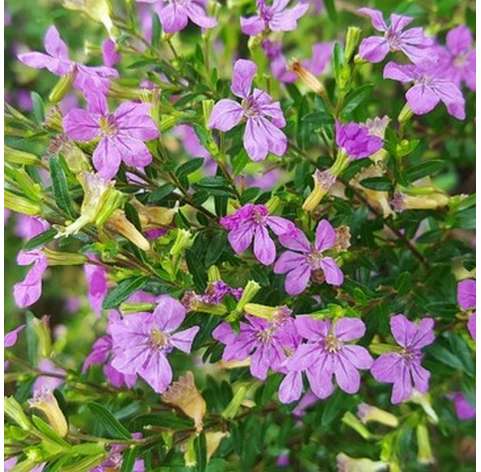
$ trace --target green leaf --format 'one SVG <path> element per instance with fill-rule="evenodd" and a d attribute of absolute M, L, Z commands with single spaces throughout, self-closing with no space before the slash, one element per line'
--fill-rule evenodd
<path fill-rule="evenodd" d="M 105 430 L 110 437 L 116 439 L 131 439 L 131 435 L 129 431 L 113 416 L 113 414 L 102 405 L 94 402 L 88 403 L 89 408 L 95 416 L 97 420 Z"/>
<path fill-rule="evenodd" d="M 36 121 L 38 124 L 42 124 L 44 122 L 45 118 L 44 104 L 43 100 L 40 95 L 36 92 L 31 92 L 32 107 L 34 116 Z"/>
<path fill-rule="evenodd" d="M 324 0 L 324 5 L 325 5 L 328 16 L 331 21 L 336 22 L 338 17 L 337 16 L 337 12 L 335 6 L 335 1 L 333 0 Z"/>
<path fill-rule="evenodd" d="M 364 179 L 359 183 L 364 187 L 372 190 L 379 191 L 391 191 L 393 187 L 389 179 L 385 177 L 373 177 Z"/>
<path fill-rule="evenodd" d="M 193 421 L 187 418 L 178 416 L 174 411 L 159 411 L 154 414 L 148 414 L 139 416 L 132 420 L 130 424 L 131 429 L 137 431 L 148 425 L 165 427 L 166 429 L 180 430 L 193 428 L 194 424 Z"/>
<path fill-rule="evenodd" d="M 57 230 L 53 228 L 49 228 L 49 229 L 43 232 L 31 239 L 26 242 L 23 247 L 23 250 L 29 251 L 45 244 L 53 240 L 57 233 Z"/>
<path fill-rule="evenodd" d="M 206 248 L 205 257 L 205 267 L 207 268 L 216 263 L 222 254 L 223 250 L 227 243 L 227 235 L 225 231 L 221 230 L 214 233 L 208 244 Z"/>
<path fill-rule="evenodd" d="M 161 34 L 161 30 L 162 30 L 158 15 L 154 12 L 151 19 L 152 23 L 152 35 L 151 44 L 153 48 L 158 48 L 160 45 Z"/>
<path fill-rule="evenodd" d="M 342 111 L 343 115 L 347 115 L 351 113 L 358 107 L 371 95 L 374 85 L 372 84 L 366 84 L 350 92 L 347 96 L 345 100 L 345 104 Z"/>
<path fill-rule="evenodd" d="M 68 449 L 72 446 L 62 438 L 57 432 L 52 429 L 53 428 L 36 415 L 32 415 L 32 421 L 36 428 L 44 435 L 49 439 L 55 442 L 63 447 Z"/>
<path fill-rule="evenodd" d="M 170 184 L 165 184 L 152 192 L 147 199 L 149 203 L 156 204 L 160 202 L 175 190 L 174 186 Z"/>
<path fill-rule="evenodd" d="M 206 470 L 207 462 L 207 450 L 205 434 L 203 432 L 195 438 L 194 442 L 194 446 L 196 458 L 196 470 L 199 472 L 203 472 Z"/>
<path fill-rule="evenodd" d="M 175 173 L 178 178 L 181 178 L 193 173 L 200 168 L 201 168 L 204 163 L 204 159 L 202 158 L 195 158 L 190 160 L 178 167 Z"/>
<path fill-rule="evenodd" d="M 75 218 L 75 213 L 69 190 L 65 173 L 61 163 L 57 156 L 52 156 L 49 161 L 50 173 L 54 197 L 57 205 L 61 209 L 71 218 Z"/>
<path fill-rule="evenodd" d="M 249 162 L 250 160 L 245 150 L 241 149 L 242 150 L 233 157 L 231 159 L 233 170 L 234 175 L 239 175 L 245 167 Z"/>
<path fill-rule="evenodd" d="M 122 465 L 120 471 L 121 472 L 132 472 L 135 464 L 135 461 L 138 455 L 138 449 L 134 447 L 132 449 L 132 447 L 123 452 L 122 459 Z"/>
<path fill-rule="evenodd" d="M 110 309 L 115 308 L 128 298 L 132 293 L 141 289 L 142 289 L 149 279 L 144 276 L 135 276 L 129 278 L 122 281 L 108 293 L 103 302 L 103 309 Z"/>
<path fill-rule="evenodd" d="M 443 160 L 430 160 L 417 165 L 412 167 L 406 171 L 406 178 L 410 183 L 418 180 L 422 178 L 427 176 L 431 176 L 437 173 L 441 170 L 446 166 L 446 162 Z"/>

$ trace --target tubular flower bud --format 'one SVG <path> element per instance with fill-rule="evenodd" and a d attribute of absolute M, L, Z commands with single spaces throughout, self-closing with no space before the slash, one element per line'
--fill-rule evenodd
<path fill-rule="evenodd" d="M 40 159 L 35 155 L 27 152 L 12 148 L 6 145 L 4 147 L 4 155 L 6 163 L 25 165 L 40 165 Z"/>
<path fill-rule="evenodd" d="M 342 418 L 342 422 L 348 426 L 353 429 L 361 436 L 366 440 L 370 438 L 371 434 L 361 421 L 354 415 L 350 412 L 346 412 Z"/>
<path fill-rule="evenodd" d="M 405 210 L 414 210 L 418 209 L 423 210 L 432 210 L 444 207 L 449 204 L 449 197 L 443 193 L 434 191 L 432 193 L 424 195 L 411 195 L 401 192 L 395 192 L 391 204 L 396 212 L 401 212 Z"/>
<path fill-rule="evenodd" d="M 299 61 L 295 60 L 290 67 L 295 73 L 302 83 L 311 90 L 320 95 L 325 95 L 326 93 L 325 87 L 323 85 L 311 72 L 302 65 Z"/>
<path fill-rule="evenodd" d="M 272 307 L 258 304 L 251 303 L 247 303 L 244 308 L 245 312 L 256 316 L 262 318 L 278 323 L 284 321 L 286 317 L 289 317 L 292 312 L 287 306 Z"/>
<path fill-rule="evenodd" d="M 227 314 L 227 308 L 224 304 L 220 303 L 206 303 L 201 295 L 199 295 L 192 291 L 187 291 L 184 295 L 182 299 L 182 303 L 188 311 L 193 311 L 221 316 Z"/>
<path fill-rule="evenodd" d="M 82 172 L 77 177 L 83 188 L 84 196 L 81 208 L 81 214 L 79 218 L 69 225 L 61 232 L 56 237 L 74 235 L 83 228 L 86 224 L 92 223 L 101 226 L 122 203 L 125 197 L 114 188 L 114 183 L 106 181 L 97 174 Z"/>
<path fill-rule="evenodd" d="M 406 103 L 399 114 L 398 119 L 399 123 L 403 124 L 407 122 L 412 118 L 413 114 L 413 112 L 410 107 L 408 103 Z"/>
<path fill-rule="evenodd" d="M 420 423 L 416 428 L 416 433 L 418 449 L 417 457 L 418 461 L 422 464 L 435 464 L 435 459 L 432 452 L 429 436 L 429 432 L 427 427 L 425 423 Z"/>
<path fill-rule="evenodd" d="M 32 326 L 37 338 L 38 342 L 38 350 L 40 355 L 45 358 L 50 356 L 52 342 L 51 339 L 51 334 L 49 324 L 49 316 L 45 315 L 41 319 L 35 318 L 32 319 Z"/>
<path fill-rule="evenodd" d="M 203 428 L 203 418 L 206 412 L 206 403 L 195 385 L 193 373 L 189 370 L 185 375 L 181 376 L 178 381 L 174 382 L 165 393 L 161 397 L 164 402 L 171 404 L 179 408 L 189 417 L 193 419 L 197 432 L 200 432 Z"/>
<path fill-rule="evenodd" d="M 178 204 L 174 208 L 158 207 L 152 207 L 144 205 L 134 198 L 131 203 L 137 211 L 143 229 L 147 230 L 157 228 L 160 226 L 167 226 L 171 224 L 178 210 Z"/>
<path fill-rule="evenodd" d="M 73 82 L 73 74 L 66 74 L 68 75 L 61 76 L 52 90 L 49 96 L 49 101 L 55 104 L 61 101 L 70 90 Z"/>
<path fill-rule="evenodd" d="M 234 396 L 230 402 L 224 410 L 221 415 L 224 418 L 229 420 L 235 418 L 236 415 L 244 400 L 248 390 L 245 385 L 241 385 L 236 392 Z"/>
<path fill-rule="evenodd" d="M 361 28 L 353 26 L 349 26 L 347 30 L 346 37 L 345 46 L 345 50 L 344 54 L 346 62 L 349 62 L 355 51 L 359 43 L 361 34 Z"/>
<path fill-rule="evenodd" d="M 209 283 L 210 283 L 222 280 L 221 279 L 221 275 L 219 270 L 217 266 L 213 265 L 209 267 L 208 272 L 208 279 Z"/>
<path fill-rule="evenodd" d="M 4 397 L 4 409 L 5 415 L 12 419 L 15 423 L 23 429 L 23 430 L 28 431 L 32 429 L 32 425 L 30 421 L 24 412 L 21 406 L 14 396 L 9 397 Z"/>
<path fill-rule="evenodd" d="M 148 241 L 126 217 L 124 211 L 117 208 L 112 214 L 108 220 L 106 224 L 108 229 L 112 230 L 120 234 L 130 241 L 142 250 L 147 252 L 150 248 L 150 245 Z"/>
<path fill-rule="evenodd" d="M 87 257 L 81 254 L 77 253 L 73 253 L 57 251 L 52 250 L 48 248 L 43 248 L 43 253 L 47 256 L 48 266 L 61 266 L 82 265 L 88 261 Z"/>
<path fill-rule="evenodd" d="M 193 242 L 192 238 L 192 234 L 188 230 L 184 230 L 179 228 L 177 230 L 176 239 L 170 251 L 170 255 L 176 256 L 180 255 L 183 251 L 191 246 Z"/>
<path fill-rule="evenodd" d="M 37 392 L 29 402 L 30 407 L 38 410 L 44 413 L 47 419 L 49 424 L 61 437 L 65 437 L 68 433 L 68 427 L 67 422 L 63 413 L 61 410 L 55 397 L 51 391 L 44 389 Z"/>
<path fill-rule="evenodd" d="M 353 458 L 343 453 L 337 454 L 337 468 L 338 472 L 380 472 L 388 470 L 388 466 L 385 462 L 377 461 L 376 462 L 366 458 Z"/>
<path fill-rule="evenodd" d="M 244 309 L 247 304 L 252 300 L 260 289 L 260 285 L 254 281 L 248 281 L 239 300 L 235 309 L 231 313 L 228 318 L 228 321 L 233 321 L 237 319 Z"/>
<path fill-rule="evenodd" d="M 330 188 L 335 184 L 336 178 L 329 169 L 322 172 L 317 169 L 312 176 L 314 181 L 314 188 L 304 202 L 302 207 L 304 211 L 311 212 L 315 210 L 321 201 L 328 192 Z"/>
<path fill-rule="evenodd" d="M 207 456 L 208 461 L 218 448 L 223 438 L 229 435 L 227 432 L 217 431 L 214 431 L 205 433 L 206 440 Z"/>
<path fill-rule="evenodd" d="M 39 204 L 35 203 L 28 199 L 15 194 L 5 189 L 4 196 L 4 204 L 5 208 L 12 210 L 19 213 L 25 214 L 31 216 L 39 216 L 41 213 L 41 208 Z"/>
<path fill-rule="evenodd" d="M 439 419 L 437 414 L 432 407 L 430 397 L 428 394 L 423 394 L 415 390 L 409 400 L 411 402 L 417 404 L 421 406 L 428 417 L 431 423 L 436 424 L 438 423 Z"/>
<path fill-rule="evenodd" d="M 375 422 L 394 428 L 398 427 L 399 421 L 395 416 L 390 413 L 386 411 L 371 405 L 365 403 L 361 403 L 358 407 L 357 414 L 362 423 L 366 424 L 369 422 Z"/>

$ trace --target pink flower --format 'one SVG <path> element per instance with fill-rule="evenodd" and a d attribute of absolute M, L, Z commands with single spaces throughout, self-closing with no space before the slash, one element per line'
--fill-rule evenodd
<path fill-rule="evenodd" d="M 401 347 L 400 351 L 385 353 L 376 359 L 371 369 L 372 374 L 376 380 L 380 382 L 393 384 L 391 401 L 395 404 L 408 400 L 411 396 L 414 388 L 421 393 L 427 393 L 429 386 L 430 373 L 422 367 L 421 362 L 423 357 L 422 348 L 432 343 L 435 338 L 433 330 L 434 322 L 433 318 L 424 318 L 417 324 L 410 321 L 401 313 L 392 317 L 390 321 L 391 331 L 394 338 Z"/>
<path fill-rule="evenodd" d="M 232 247 L 236 253 L 240 254 L 246 250 L 253 243 L 254 256 L 264 265 L 269 265 L 274 262 L 276 255 L 276 249 L 273 241 L 269 234 L 268 229 L 270 229 L 278 236 L 293 230 L 295 227 L 293 223 L 286 219 L 281 217 L 269 215 L 268 209 L 264 205 L 246 204 L 234 213 L 234 214 L 221 218 L 220 222 L 229 232 L 228 239 Z"/>
<path fill-rule="evenodd" d="M 368 157 L 378 151 L 383 147 L 383 139 L 378 136 L 372 134 L 367 126 L 352 122 L 351 123 L 343 124 L 339 122 L 336 122 L 336 142 L 337 146 L 345 151 L 349 158 L 353 160 Z"/>
<path fill-rule="evenodd" d="M 40 298 L 42 290 L 42 277 L 48 266 L 47 258 L 40 249 L 35 249 L 30 251 L 20 251 L 17 257 L 17 263 L 22 266 L 31 265 L 23 281 L 14 285 L 13 292 L 15 301 L 18 307 L 25 308 L 32 305 Z"/>
<path fill-rule="evenodd" d="M 476 417 L 476 411 L 475 406 L 472 405 L 461 392 L 455 392 L 447 396 L 453 401 L 456 414 L 459 419 L 463 421 L 469 420 Z"/>
<path fill-rule="evenodd" d="M 70 139 L 78 141 L 90 141 L 96 138 L 101 138 L 93 154 L 93 163 L 100 176 L 107 180 L 113 178 L 116 174 L 122 161 L 129 166 L 143 168 L 151 163 L 152 157 L 144 142 L 149 140 L 156 139 L 159 135 L 157 128 L 149 113 L 150 105 L 144 103 L 126 102 L 122 103 L 114 113 L 109 113 L 105 96 L 98 94 L 92 94 L 88 97 L 88 110 L 74 108 L 64 117 L 63 124 L 65 132 Z"/>
<path fill-rule="evenodd" d="M 26 325 L 24 323 L 13 330 L 12 330 L 4 334 L 4 347 L 7 348 L 14 346 L 17 342 L 19 333 L 24 329 Z"/>
<path fill-rule="evenodd" d="M 472 279 L 467 279 L 458 283 L 457 290 L 457 298 L 458 304 L 462 310 L 471 310 L 476 308 L 476 281 Z M 467 326 L 472 338 L 476 340 L 476 314 L 474 311 L 469 317 Z"/>
<path fill-rule="evenodd" d="M 278 156 L 283 156 L 287 148 L 287 138 L 281 130 L 286 124 L 279 102 L 274 102 L 267 92 L 256 89 L 252 90 L 252 82 L 257 70 L 256 64 L 249 60 L 240 59 L 234 64 L 234 68 L 231 89 L 232 93 L 242 99 L 242 103 L 227 99 L 223 99 L 216 103 L 212 111 L 209 121 L 209 127 L 217 129 L 224 132 L 228 131 L 240 123 L 243 118 L 246 122 L 246 126 L 243 139 L 244 146 L 250 158 L 255 161 L 264 160 L 270 152 Z"/>
<path fill-rule="evenodd" d="M 334 247 L 336 239 L 336 234 L 334 229 L 330 223 L 324 219 L 319 222 L 316 231 L 315 243 L 311 244 L 303 232 L 296 228 L 289 233 L 282 234 L 279 238 L 280 243 L 291 251 L 284 252 L 275 263 L 273 271 L 277 274 L 283 274 L 287 273 L 285 283 L 285 290 L 290 295 L 296 295 L 303 292 L 307 287 L 313 271 L 322 270 L 327 283 L 336 286 L 342 285 L 344 278 L 342 272 L 333 258 L 328 256 L 324 256 L 324 252 Z"/>
<path fill-rule="evenodd" d="M 88 289 L 87 296 L 90 304 L 92 308 L 97 315 L 101 315 L 103 301 L 108 292 L 107 276 L 107 272 L 103 267 L 96 264 L 85 264 L 84 269 Z"/>

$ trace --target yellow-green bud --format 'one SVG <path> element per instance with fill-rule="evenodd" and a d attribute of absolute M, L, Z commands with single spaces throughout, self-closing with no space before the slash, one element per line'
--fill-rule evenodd
<path fill-rule="evenodd" d="M 425 423 L 419 423 L 416 429 L 416 433 L 418 449 L 417 458 L 418 462 L 422 464 L 435 464 L 435 459 L 432 452 L 429 436 L 429 432 L 427 427 Z"/>
<path fill-rule="evenodd" d="M 52 392 L 48 390 L 41 390 L 35 394 L 33 398 L 29 402 L 30 407 L 41 411 L 46 417 L 49 424 L 52 428 L 59 436 L 64 437 L 68 434 L 68 426 L 64 415 L 60 408 L 56 399 Z"/>
<path fill-rule="evenodd" d="M 398 119 L 399 123 L 403 124 L 407 122 L 412 118 L 413 114 L 413 112 L 410 107 L 408 103 L 406 103 L 403 108 L 399 114 Z"/>
<path fill-rule="evenodd" d="M 208 100 L 202 100 L 202 110 L 204 122 L 204 126 L 208 129 L 208 124 L 211 113 L 214 105 L 214 101 L 210 99 L 206 99 Z"/>
<path fill-rule="evenodd" d="M 234 396 L 230 402 L 221 414 L 222 417 L 229 420 L 235 418 L 239 409 L 240 409 L 241 405 L 244 400 L 248 390 L 246 386 L 241 385 L 237 390 Z"/>
<path fill-rule="evenodd" d="M 367 458 L 353 458 L 343 453 L 339 453 L 336 458 L 337 462 L 337 468 L 338 472 L 382 472 L 388 470 L 388 466 L 386 463 L 379 461 L 373 461 Z"/>
<path fill-rule="evenodd" d="M 192 234 L 187 230 L 182 229 L 178 228 L 176 235 L 176 239 L 170 251 L 170 255 L 176 256 L 180 255 L 183 251 L 191 246 L 193 242 L 192 238 Z"/>
<path fill-rule="evenodd" d="M 120 234 L 144 251 L 148 251 L 150 248 L 150 243 L 126 217 L 124 211 L 119 209 L 116 209 L 107 221 L 106 224 L 108 228 Z"/>
<path fill-rule="evenodd" d="M 281 202 L 280 198 L 276 196 L 272 196 L 266 203 L 266 206 L 268 210 L 271 214 L 275 213 L 280 206 Z"/>
<path fill-rule="evenodd" d="M 29 431 L 32 429 L 32 425 L 30 421 L 24 412 L 19 402 L 12 396 L 10 397 L 4 397 L 4 409 L 5 415 L 11 419 L 19 426 L 25 431 Z"/>
<path fill-rule="evenodd" d="M 61 101 L 69 91 L 71 87 L 73 80 L 73 74 L 68 74 L 59 78 L 59 79 L 54 87 L 51 91 L 49 96 L 49 100 L 51 103 L 55 104 Z"/>
<path fill-rule="evenodd" d="M 359 43 L 361 32 L 361 28 L 353 26 L 349 26 L 347 30 L 345 44 L 345 62 L 349 62 L 353 54 Z"/>
<path fill-rule="evenodd" d="M 15 194 L 5 189 L 4 196 L 4 207 L 19 213 L 25 214 L 31 216 L 39 216 L 41 213 L 41 208 L 39 204 L 32 201 L 28 199 Z"/>
<path fill-rule="evenodd" d="M 370 439 L 371 435 L 369 431 L 365 426 L 355 415 L 350 412 L 346 412 L 342 418 L 342 422 L 354 430 L 365 439 Z"/>
<path fill-rule="evenodd" d="M 41 162 L 39 158 L 35 155 L 31 153 L 12 148 L 6 145 L 5 144 L 4 149 L 5 162 L 13 164 L 28 165 L 39 165 Z"/>
<path fill-rule="evenodd" d="M 228 318 L 227 317 L 228 321 L 232 321 L 236 320 L 243 311 L 247 303 L 249 303 L 255 296 L 260 289 L 260 285 L 256 282 L 251 280 L 246 285 L 243 291 L 242 295 L 237 304 L 235 309 L 231 312 Z"/>
<path fill-rule="evenodd" d="M 399 422 L 396 416 L 386 411 L 371 405 L 364 403 L 362 403 L 358 406 L 357 415 L 360 419 L 362 423 L 366 424 L 369 422 L 375 422 L 394 428 L 398 426 Z"/>
<path fill-rule="evenodd" d="M 49 317 L 46 315 L 41 318 L 33 318 L 31 323 L 34 331 L 36 335 L 38 342 L 38 351 L 41 357 L 46 358 L 50 356 L 52 346 L 51 335 L 49 324 Z"/>
<path fill-rule="evenodd" d="M 221 275 L 219 270 L 217 266 L 213 265 L 209 267 L 208 272 L 208 279 L 209 283 L 210 283 L 222 280 L 221 279 Z"/>
<path fill-rule="evenodd" d="M 82 265 L 87 262 L 87 257 L 83 255 L 78 253 L 74 253 L 58 251 L 52 250 L 48 248 L 44 248 L 43 253 L 47 256 L 48 266 L 63 266 Z"/>

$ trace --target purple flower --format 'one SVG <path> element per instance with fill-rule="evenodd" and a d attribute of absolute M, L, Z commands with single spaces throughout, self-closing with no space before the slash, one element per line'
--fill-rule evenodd
<path fill-rule="evenodd" d="M 93 92 L 107 94 L 110 83 L 110 79 L 118 77 L 117 71 L 109 67 L 102 66 L 96 67 L 89 67 L 74 62 L 69 59 L 68 49 L 66 44 L 61 38 L 58 31 L 55 26 L 51 26 L 48 30 L 45 36 L 44 43 L 46 53 L 32 52 L 20 54 L 18 58 L 22 63 L 30 67 L 38 69 L 46 68 L 52 73 L 58 76 L 62 76 L 70 74 L 75 74 L 74 86 L 86 93 L 91 93 Z"/>
<path fill-rule="evenodd" d="M 240 123 L 243 118 L 247 121 L 243 139 L 244 147 L 252 160 L 257 161 L 265 159 L 269 152 L 281 157 L 285 152 L 287 147 L 287 138 L 279 128 L 283 128 L 286 124 L 279 102 L 274 102 L 268 93 L 255 88 L 251 91 L 253 79 L 257 71 L 257 67 L 255 63 L 249 60 L 239 59 L 234 65 L 233 76 L 231 88 L 232 93 L 243 100 L 241 104 L 229 99 L 222 99 L 213 108 L 209 121 L 209 127 L 218 129 L 224 132 L 228 131 Z"/>
<path fill-rule="evenodd" d="M 326 282 L 331 285 L 337 286 L 342 285 L 344 278 L 342 272 L 333 258 L 328 256 L 324 256 L 323 252 L 334 247 L 336 240 L 336 232 L 330 223 L 324 219 L 319 222 L 316 230 L 315 243 L 311 244 L 303 232 L 296 228 L 289 233 L 284 234 L 279 237 L 280 243 L 287 248 L 293 250 L 284 252 L 275 263 L 273 271 L 277 274 L 282 274 L 287 273 L 285 283 L 285 290 L 290 295 L 296 295 L 302 293 L 308 285 L 312 272 L 320 270 L 323 272 Z"/>
<path fill-rule="evenodd" d="M 257 15 L 248 18 L 240 17 L 241 29 L 244 34 L 252 36 L 259 34 L 267 29 L 277 32 L 284 31 L 294 31 L 297 27 L 297 20 L 305 14 L 310 5 L 301 3 L 291 8 L 286 8 L 290 0 L 274 0 L 271 6 L 266 5 L 265 0 L 257 0 Z"/>
<path fill-rule="evenodd" d="M 289 69 L 287 62 L 282 52 L 282 47 L 280 42 L 273 42 L 269 40 L 265 40 L 262 44 L 264 50 L 271 63 L 271 71 L 273 76 L 279 80 L 286 83 L 291 83 L 297 81 L 297 75 Z M 302 61 L 302 66 L 315 75 L 320 75 L 323 71 L 330 60 L 332 52 L 332 43 L 315 43 L 312 48 L 312 55 L 311 59 Z"/>
<path fill-rule="evenodd" d="M 413 65 L 407 64 L 403 65 L 392 62 L 389 62 L 384 69 L 383 77 L 385 78 L 399 81 L 403 83 L 413 82 L 415 84 L 406 92 L 406 99 L 413 113 L 420 115 L 428 113 L 434 109 L 441 100 L 446 106 L 449 114 L 460 120 L 465 119 L 465 103 L 464 98 L 460 90 L 454 82 L 443 77 L 439 67 L 431 62 L 426 62 L 422 64 Z"/>
<path fill-rule="evenodd" d="M 106 66 L 111 68 L 119 62 L 120 62 L 121 58 L 120 54 L 118 53 L 116 43 L 109 38 L 105 40 L 102 44 L 102 53 L 103 61 Z"/>
<path fill-rule="evenodd" d="M 154 9 L 158 15 L 163 29 L 167 33 L 174 33 L 182 30 L 186 27 L 189 20 L 202 28 L 212 28 L 216 26 L 217 22 L 215 18 L 207 16 L 205 9 L 205 3 L 197 0 L 176 0 L 172 1 L 156 0 L 137 0 L 141 2 L 154 4 Z"/>
<path fill-rule="evenodd" d="M 84 271 L 88 288 L 87 297 L 92 308 L 97 315 L 101 315 L 103 301 L 108 292 L 107 275 L 107 271 L 101 266 L 94 264 L 85 264 Z"/>
<path fill-rule="evenodd" d="M 390 27 L 384 21 L 382 12 L 378 10 L 369 8 L 360 8 L 358 12 L 371 18 L 372 25 L 376 30 L 384 33 L 384 36 L 371 36 L 362 40 L 359 49 L 359 55 L 364 59 L 373 63 L 381 62 L 389 52 L 401 51 L 414 63 L 424 60 L 431 54 L 430 49 L 433 43 L 432 39 L 426 37 L 422 28 L 418 27 L 403 30 L 413 21 L 412 17 L 393 14 L 390 17 Z"/>
<path fill-rule="evenodd" d="M 34 394 L 38 392 L 47 391 L 52 391 L 60 386 L 64 383 L 66 372 L 65 370 L 61 368 L 56 366 L 50 359 L 44 358 L 39 362 L 38 367 L 43 373 L 53 375 L 40 375 L 35 381 L 32 387 L 32 390 Z"/>
<path fill-rule="evenodd" d="M 401 347 L 400 351 L 385 353 L 376 359 L 371 369 L 372 374 L 376 380 L 380 382 L 393 384 L 391 401 L 395 404 L 408 400 L 411 396 L 414 388 L 421 393 L 426 393 L 429 387 L 430 372 L 422 367 L 421 363 L 423 355 L 421 349 L 434 341 L 435 337 L 433 330 L 434 322 L 433 318 L 424 318 L 417 324 L 408 320 L 404 315 L 398 314 L 390 318 L 391 331 L 395 340 Z"/>
<path fill-rule="evenodd" d="M 293 416 L 301 417 L 305 415 L 306 409 L 317 403 L 320 399 L 309 389 L 302 397 L 292 412 Z"/>
<path fill-rule="evenodd" d="M 460 88 L 463 81 L 471 90 L 475 91 L 476 87 L 476 56 L 474 47 L 472 34 L 469 28 L 463 24 L 449 31 L 446 37 L 446 46 L 438 48 L 441 74 L 453 82 Z"/>
<path fill-rule="evenodd" d="M 88 96 L 88 110 L 74 108 L 64 117 L 63 124 L 65 132 L 70 139 L 78 141 L 90 141 L 96 138 L 101 138 L 93 154 L 93 163 L 99 174 L 104 180 L 109 180 L 115 176 L 122 161 L 129 166 L 143 168 L 151 163 L 152 157 L 144 142 L 159 137 L 159 133 L 156 126 L 149 113 L 150 105 L 145 103 L 125 102 L 120 105 L 114 113 L 108 113 L 106 96 L 98 94 Z"/>
<path fill-rule="evenodd" d="M 9 348 L 15 345 L 18 339 L 18 336 L 20 332 L 24 329 L 26 325 L 24 323 L 13 330 L 12 330 L 4 334 L 4 346 L 5 348 Z"/>
<path fill-rule="evenodd" d="M 109 451 L 109 455 L 105 461 L 101 464 L 90 470 L 90 472 L 109 472 L 119 470 L 121 470 L 123 462 L 123 452 L 127 446 L 123 444 L 113 444 Z M 136 459 L 132 468 L 132 472 L 145 472 L 145 467 L 143 459 Z M 143 436 L 139 433 L 133 433 L 131 438 L 139 439 Z"/>
<path fill-rule="evenodd" d="M 339 122 L 336 122 L 336 143 L 338 147 L 344 150 L 350 159 L 359 159 L 368 157 L 380 150 L 383 146 L 383 139 L 380 137 L 372 134 L 367 126 L 352 122 L 351 123 L 343 124 Z"/>
<path fill-rule="evenodd" d="M 301 372 L 305 372 L 313 393 L 320 399 L 326 398 L 332 394 L 334 390 L 333 376 L 340 388 L 347 393 L 352 394 L 358 392 L 360 385 L 360 378 L 359 369 L 369 369 L 373 361 L 368 351 L 364 347 L 347 343 L 362 338 L 365 332 L 365 326 L 361 319 L 353 318 L 341 318 L 333 322 L 329 320 L 317 320 L 308 315 L 304 315 L 296 317 L 295 324 L 297 331 L 307 342 L 299 345 L 296 351 L 287 363 L 286 368 L 293 374 L 300 375 Z M 280 391 L 290 388 L 287 375 L 280 387 Z M 301 392 L 299 388 L 297 398 L 291 398 L 291 401 L 299 398 Z"/>
<path fill-rule="evenodd" d="M 244 360 L 250 357 L 250 371 L 253 376 L 264 381 L 270 368 L 275 371 L 281 371 L 287 358 L 287 353 L 295 349 L 299 341 L 299 337 L 290 314 L 286 311 L 278 317 L 269 321 L 265 319 L 249 315 L 245 317 L 246 322 L 241 322 L 239 333 L 235 333 L 228 323 L 221 323 L 212 333 L 213 338 L 225 344 L 225 348 L 222 359 L 225 361 Z"/>
<path fill-rule="evenodd" d="M 23 281 L 14 285 L 13 292 L 15 301 L 18 307 L 25 308 L 32 305 L 40 298 L 42 290 L 42 280 L 43 274 L 47 269 L 48 265 L 47 258 L 40 249 L 35 249 L 30 251 L 20 251 L 17 257 L 17 263 L 22 266 L 31 265 Z"/>
<path fill-rule="evenodd" d="M 268 233 L 268 228 L 272 230 L 278 236 L 293 230 L 295 227 L 293 223 L 284 218 L 270 215 L 266 206 L 253 204 L 246 204 L 231 215 L 221 218 L 220 223 L 229 231 L 228 238 L 229 242 L 236 253 L 239 254 L 245 251 L 253 243 L 253 251 L 256 258 L 264 265 L 269 265 L 274 262 L 276 255 L 276 250 L 274 242 Z"/>
<path fill-rule="evenodd" d="M 239 176 L 238 180 L 240 181 L 241 187 L 243 184 L 247 188 L 253 187 L 257 187 L 264 191 L 269 191 L 278 184 L 281 179 L 282 175 L 281 170 L 275 168 L 262 174 L 262 173 L 250 176 L 251 175 L 243 176 Z"/>
<path fill-rule="evenodd" d="M 110 329 L 113 343 L 113 359 L 110 365 L 120 372 L 126 375 L 138 374 L 158 393 L 163 393 L 171 383 L 173 374 L 166 356 L 175 348 L 186 353 L 190 352 L 193 339 L 200 328 L 196 326 L 177 332 L 176 331 L 185 318 L 185 308 L 176 300 L 169 296 L 165 295 L 158 298 L 158 304 L 153 313 L 131 314 L 112 324 Z"/>
<path fill-rule="evenodd" d="M 470 310 L 476 308 L 476 281 L 472 279 L 467 279 L 458 283 L 457 290 L 457 298 L 458 304 L 462 310 Z M 472 338 L 476 340 L 476 314 L 474 311 L 469 317 L 467 326 Z"/>
<path fill-rule="evenodd" d="M 19 237 L 25 240 L 31 239 L 45 231 L 49 229 L 50 225 L 47 221 L 42 218 L 19 214 L 16 220 L 15 230 L 15 234 Z"/>
<path fill-rule="evenodd" d="M 463 421 L 469 420 L 476 417 L 476 409 L 466 398 L 461 392 L 455 392 L 447 396 L 452 400 L 454 404 L 455 411 L 458 418 Z"/>

